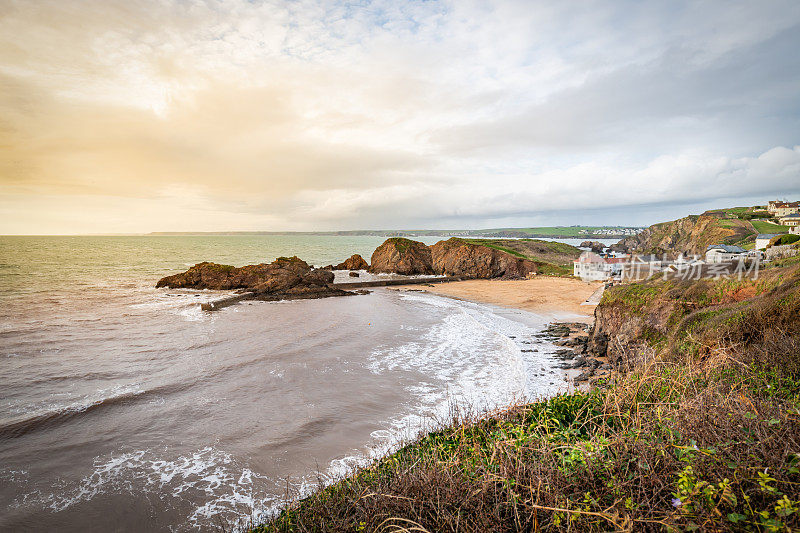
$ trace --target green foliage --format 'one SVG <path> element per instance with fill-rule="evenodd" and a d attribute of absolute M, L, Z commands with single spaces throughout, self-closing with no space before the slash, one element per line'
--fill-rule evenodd
<path fill-rule="evenodd" d="M 770 245 L 775 246 L 785 245 L 794 243 L 800 241 L 800 235 L 794 234 L 786 234 L 774 238 L 770 240 Z"/>

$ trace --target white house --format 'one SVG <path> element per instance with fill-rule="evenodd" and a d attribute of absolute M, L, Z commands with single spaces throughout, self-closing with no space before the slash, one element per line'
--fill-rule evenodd
<path fill-rule="evenodd" d="M 628 261 L 628 257 L 604 257 L 592 252 L 584 251 L 578 259 L 574 261 L 574 275 L 579 277 L 585 281 L 607 280 L 613 277 L 619 277 L 624 264 Z"/>
<path fill-rule="evenodd" d="M 785 216 L 779 217 L 779 221 L 781 225 L 789 227 L 794 227 L 800 225 L 800 214 L 796 213 L 792 213 Z"/>
<path fill-rule="evenodd" d="M 800 202 L 793 202 L 771 201 L 768 203 L 767 210 L 777 218 L 792 214 L 800 213 Z"/>
<path fill-rule="evenodd" d="M 800 226 L 794 226 L 790 228 L 790 233 L 795 234 L 800 234 Z"/>
<path fill-rule="evenodd" d="M 745 257 L 747 253 L 743 248 L 736 246 L 720 244 L 713 245 L 709 245 L 706 250 L 705 257 L 707 263 L 719 263 L 733 261 Z"/>
<path fill-rule="evenodd" d="M 766 249 L 771 239 L 781 234 L 760 234 L 756 237 L 754 250 L 762 250 Z"/>

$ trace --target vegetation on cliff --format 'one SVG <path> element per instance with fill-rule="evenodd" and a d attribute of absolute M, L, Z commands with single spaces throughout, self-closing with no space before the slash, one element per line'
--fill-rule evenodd
<path fill-rule="evenodd" d="M 758 280 L 649 281 L 608 290 L 598 308 L 593 340 L 596 350 L 616 345 L 628 322 L 636 322 L 615 358 L 617 373 L 594 389 L 512 408 L 477 421 L 454 417 L 450 424 L 287 509 L 257 531 L 565 531 L 687 531 L 706 530 L 791 531 L 800 525 L 800 263 L 766 270 Z"/>
<path fill-rule="evenodd" d="M 553 275 L 573 275 L 573 261 L 579 257 L 582 251 L 578 248 L 561 242 L 546 241 L 535 239 L 463 239 L 468 242 L 478 244 L 503 251 L 510 254 L 533 261 L 537 265 L 538 273 Z"/>
<path fill-rule="evenodd" d="M 745 246 L 753 243 L 758 233 L 787 233 L 787 228 L 769 221 L 770 214 L 756 206 L 714 210 L 708 211 L 700 215 L 691 215 L 674 221 L 655 224 L 635 235 L 622 240 L 614 247 L 619 250 L 638 253 L 702 255 L 709 244 L 721 244 Z"/>

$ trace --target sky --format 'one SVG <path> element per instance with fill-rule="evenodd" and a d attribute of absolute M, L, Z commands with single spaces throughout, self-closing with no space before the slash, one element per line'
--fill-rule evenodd
<path fill-rule="evenodd" d="M 156 231 L 317 231 L 351 229 L 469 229 L 547 225 L 647 225 L 716 207 L 762 204 L 773 198 L 800 198 L 800 1 L 563 1 L 506 0 L 402 1 L 0 0 L 0 234 L 134 233 Z"/>

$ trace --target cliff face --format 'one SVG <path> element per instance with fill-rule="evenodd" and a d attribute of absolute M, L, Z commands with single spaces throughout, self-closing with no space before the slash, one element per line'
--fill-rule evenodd
<path fill-rule="evenodd" d="M 198 263 L 185 272 L 166 277 L 158 281 L 156 287 L 226 290 L 240 289 L 255 293 L 260 296 L 285 299 L 300 298 L 312 298 L 345 294 L 345 292 L 328 286 L 334 279 L 333 272 L 311 268 L 307 263 L 296 257 L 291 258 L 280 258 L 269 264 L 248 265 L 240 268 L 208 262 Z"/>
<path fill-rule="evenodd" d="M 403 238 L 389 238 L 373 252 L 371 259 L 370 272 L 375 273 L 395 273 L 405 275 L 415 275 L 434 274 L 430 249 L 424 243 Z"/>
<path fill-rule="evenodd" d="M 456 238 L 452 238 L 446 241 L 441 241 L 430 247 L 433 265 L 433 269 L 436 273 L 451 276 L 456 275 L 487 279 L 492 278 L 523 278 L 530 274 L 537 273 L 537 265 L 532 261 L 512 255 L 503 251 L 481 245 L 475 244 Z"/>
<path fill-rule="evenodd" d="M 705 253 L 707 246 L 714 244 L 734 244 L 758 233 L 748 221 L 727 217 L 723 214 L 709 212 L 698 216 L 693 215 L 673 221 L 653 225 L 634 236 L 619 241 L 612 249 L 630 253 L 636 253 L 701 255 Z"/>
<path fill-rule="evenodd" d="M 704 280 L 656 279 L 614 287 L 607 290 L 595 311 L 595 322 L 588 345 L 589 352 L 599 356 L 608 356 L 613 364 L 634 364 L 660 352 L 674 354 L 690 350 L 701 356 L 711 355 L 721 348 L 735 347 L 745 353 L 753 354 L 767 350 L 778 353 L 800 355 L 800 264 L 795 263 L 785 267 L 770 268 L 760 272 L 757 279 L 729 280 Z"/>

